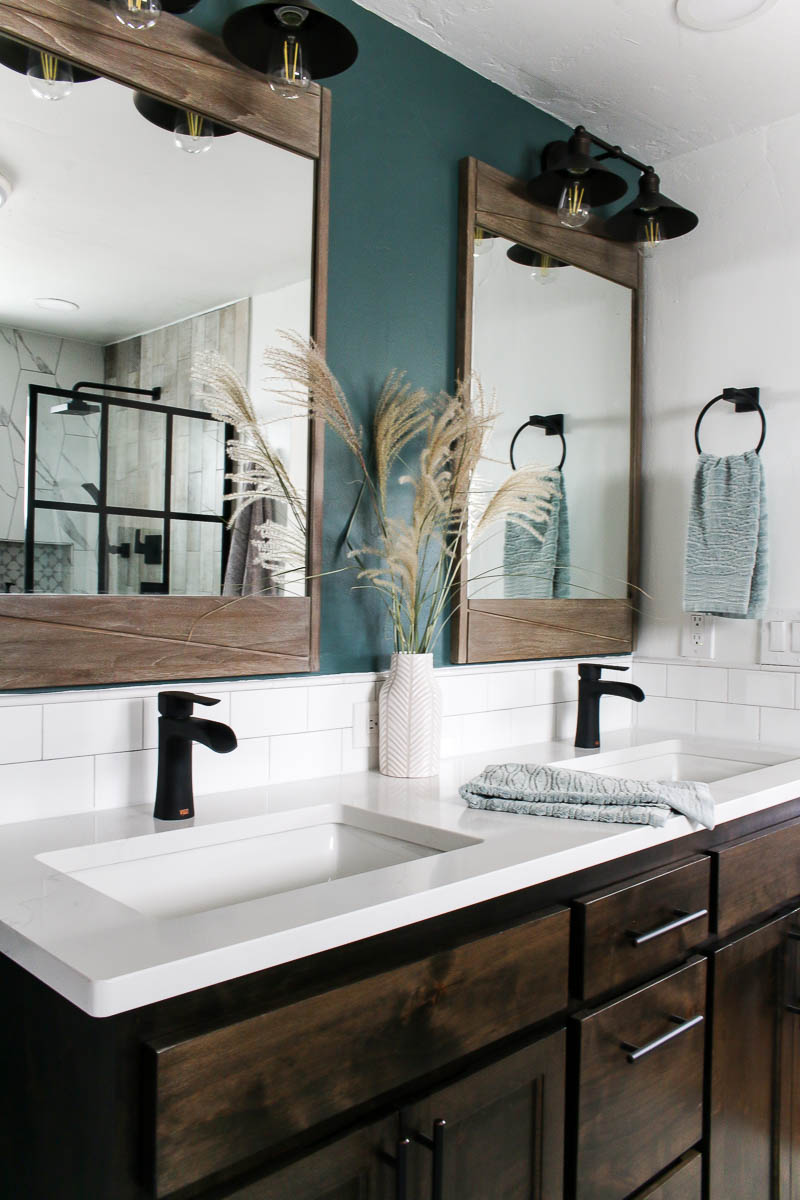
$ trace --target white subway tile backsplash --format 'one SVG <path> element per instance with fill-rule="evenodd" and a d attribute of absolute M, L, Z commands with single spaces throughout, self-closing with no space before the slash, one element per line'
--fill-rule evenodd
<path fill-rule="evenodd" d="M 630 728 L 633 722 L 633 709 L 636 702 L 621 697 L 609 696 L 603 696 L 600 705 L 600 727 L 601 733 L 607 733 L 619 730 Z"/>
<path fill-rule="evenodd" d="M 438 679 L 442 695 L 442 710 L 444 716 L 481 712 L 486 711 L 488 704 L 488 680 L 486 674 L 466 673 L 461 676 L 448 675 Z"/>
<path fill-rule="evenodd" d="M 43 758 L 58 759 L 124 751 L 139 750 L 142 746 L 142 699 L 109 700 L 83 703 L 45 705 L 43 717 Z"/>
<path fill-rule="evenodd" d="M 768 745 L 790 747 L 800 753 L 800 711 L 776 708 L 763 707 L 761 711 L 761 741 Z"/>
<path fill-rule="evenodd" d="M 243 739 L 299 732 L 307 730 L 308 710 L 308 688 L 276 688 L 267 690 L 235 692 L 231 694 L 230 711 L 230 723 L 238 738 Z"/>
<path fill-rule="evenodd" d="M 690 734 L 694 732 L 695 714 L 695 701 L 671 698 L 652 697 L 647 699 L 640 705 L 636 705 L 635 716 L 638 727 L 659 734 Z"/>
<path fill-rule="evenodd" d="M 697 705 L 696 716 L 696 731 L 698 735 L 715 738 L 757 741 L 759 737 L 759 711 L 758 707 L 724 703 L 700 701 Z"/>
<path fill-rule="evenodd" d="M 730 670 L 728 698 L 732 703 L 760 706 L 758 707 L 794 708 L 794 674 L 782 672 L 764 671 Z"/>
<path fill-rule="evenodd" d="M 0 766 L 0 824 L 62 815 L 82 811 L 92 807 L 94 759 L 90 757 L 75 757 L 65 760 L 41 760 Z"/>
<path fill-rule="evenodd" d="M 13 763 L 39 759 L 42 757 L 42 736 L 43 710 L 41 705 L 5 708 L 0 715 L 0 763 Z"/>
<path fill-rule="evenodd" d="M 663 664 L 644 662 L 635 662 L 632 671 L 632 681 L 644 691 L 646 696 L 667 696 L 667 667 Z"/>
<path fill-rule="evenodd" d="M 529 706 L 537 704 L 536 687 L 536 670 L 493 673 L 488 678 L 488 709 L 498 710 Z"/>
<path fill-rule="evenodd" d="M 154 802 L 157 762 L 157 686 L 126 689 L 0 697 L 0 823 L 69 812 L 142 804 Z M 372 673 L 355 676 L 287 678 L 175 686 L 219 699 L 220 704 L 197 713 L 231 725 L 240 741 L 237 750 L 224 757 L 196 744 L 193 753 L 195 795 L 368 769 L 377 765 L 377 746 L 353 746 L 353 705 L 373 702 L 381 679 Z M 573 737 L 576 717 L 577 665 L 550 662 L 437 670 L 443 698 L 442 754 L 452 756 L 477 749 L 489 754 L 511 744 L 529 744 Z M 603 729 L 630 724 L 629 703 L 606 697 L 601 708 Z"/>
<path fill-rule="evenodd" d="M 329 730 L 276 736 L 270 739 L 270 782 L 277 783 L 301 779 L 317 778 L 341 773 L 342 759 L 342 739 L 340 730 Z"/>
<path fill-rule="evenodd" d="M 353 729 L 353 709 L 355 704 L 373 701 L 377 695 L 374 681 L 354 684 L 320 685 L 308 689 L 308 730 Z"/>
<path fill-rule="evenodd" d="M 667 672 L 667 695 L 674 698 L 696 700 L 725 702 L 727 698 L 727 672 L 723 669 L 693 665 L 685 666 L 669 666 Z"/>

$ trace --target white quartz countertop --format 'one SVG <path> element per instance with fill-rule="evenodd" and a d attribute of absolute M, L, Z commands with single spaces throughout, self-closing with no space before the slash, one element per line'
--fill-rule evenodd
<path fill-rule="evenodd" d="M 457 788 L 491 762 L 559 762 L 629 754 L 630 747 L 646 743 L 676 751 L 749 760 L 747 772 L 711 785 L 719 824 L 795 798 L 800 792 L 800 760 L 784 752 L 630 731 L 605 737 L 603 751 L 578 751 L 563 743 L 521 746 L 445 761 L 438 779 L 397 781 L 372 772 L 199 797 L 193 822 L 154 822 L 151 804 L 10 825 L 0 830 L 0 950 L 90 1015 L 107 1016 L 316 953 L 493 898 L 679 838 L 700 828 L 682 816 L 673 816 L 663 828 L 532 817 L 467 809 Z M 159 917 L 140 912 L 39 859 L 60 851 L 146 837 L 174 838 L 168 845 L 180 849 L 181 831 L 191 826 L 212 842 L 221 827 L 236 821 L 236 838 L 246 838 L 270 816 L 289 829 L 313 806 L 328 806 L 332 822 L 344 806 L 388 819 L 414 822 L 439 835 L 442 845 L 471 838 L 471 844 L 407 862 L 186 915 Z M 154 869 L 169 871 L 169 855 L 160 853 Z M 125 853 L 135 858 L 139 843 L 131 842 Z"/>

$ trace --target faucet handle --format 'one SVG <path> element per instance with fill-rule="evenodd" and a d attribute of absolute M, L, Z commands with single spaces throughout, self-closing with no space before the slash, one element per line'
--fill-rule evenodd
<path fill-rule="evenodd" d="M 600 680 L 602 671 L 607 670 L 612 670 L 620 672 L 625 672 L 629 670 L 629 666 L 591 663 L 582 662 L 578 664 L 578 668 L 579 678 L 587 679 L 592 682 L 596 682 Z"/>
<path fill-rule="evenodd" d="M 219 699 L 178 690 L 174 691 L 163 691 L 158 693 L 158 712 L 163 716 L 179 719 L 189 718 L 192 714 L 194 703 L 210 706 L 220 703 Z"/>

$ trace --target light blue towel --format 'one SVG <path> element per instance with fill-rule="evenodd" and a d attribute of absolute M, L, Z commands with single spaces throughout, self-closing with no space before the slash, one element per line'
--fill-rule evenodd
<path fill-rule="evenodd" d="M 471 808 L 539 816 L 663 826 L 674 810 L 713 830 L 715 822 L 714 802 L 709 788 L 705 783 L 648 781 L 622 779 L 568 768 L 534 764 L 507 763 L 487 766 L 478 776 L 460 788 L 461 796 Z"/>
<path fill-rule="evenodd" d="M 504 540 L 504 593 L 506 598 L 568 598 L 571 593 L 570 568 L 570 538 L 568 509 L 563 472 L 559 468 L 542 473 L 544 480 L 553 486 L 550 510 L 544 519 L 529 523 L 542 535 L 541 540 L 531 529 L 511 520 L 506 521 Z"/>
<path fill-rule="evenodd" d="M 739 619 L 760 619 L 766 611 L 768 584 L 768 534 L 764 471 L 760 457 L 754 450 L 743 454 L 719 457 L 704 453 L 699 456 L 693 483 L 687 539 L 683 608 L 685 612 L 694 612 Z"/>

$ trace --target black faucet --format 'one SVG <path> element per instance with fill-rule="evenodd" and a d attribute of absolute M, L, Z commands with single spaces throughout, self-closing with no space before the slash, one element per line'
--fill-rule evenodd
<path fill-rule="evenodd" d="M 597 664 L 580 663 L 578 667 L 579 679 L 577 724 L 574 746 L 581 748 L 596 748 L 600 747 L 599 716 L 600 697 L 604 695 L 614 695 L 629 699 L 639 703 L 645 699 L 645 694 L 639 686 L 630 683 L 602 680 L 601 675 L 603 667 Z M 628 667 L 608 665 L 607 669 L 618 671 L 628 671 Z"/>
<path fill-rule="evenodd" d="M 192 773 L 192 743 L 199 742 L 218 753 L 228 753 L 237 748 L 237 739 L 233 731 L 225 724 L 192 716 L 194 703 L 210 706 L 219 703 L 217 699 L 180 691 L 165 691 L 158 694 L 159 721 L 158 726 L 158 773 L 154 817 L 161 820 L 184 820 L 194 816 Z"/>

